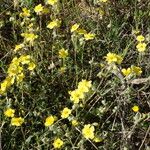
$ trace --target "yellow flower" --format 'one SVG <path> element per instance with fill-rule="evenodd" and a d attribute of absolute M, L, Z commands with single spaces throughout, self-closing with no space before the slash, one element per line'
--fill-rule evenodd
<path fill-rule="evenodd" d="M 132 109 L 134 112 L 138 112 L 139 111 L 139 107 L 135 105 L 135 106 L 132 107 Z"/>
<path fill-rule="evenodd" d="M 121 64 L 121 63 L 123 59 L 122 57 L 114 53 L 109 52 L 107 55 L 106 57 L 105 55 L 106 61 L 109 63 L 107 64 L 116 63 Z"/>
<path fill-rule="evenodd" d="M 14 77 L 11 77 L 10 76 L 6 77 L 6 78 L 1 84 L 1 88 L 0 89 L 1 93 L 5 93 L 8 87 L 9 88 L 14 82 Z"/>
<path fill-rule="evenodd" d="M 83 92 L 88 92 L 89 91 L 89 87 L 90 89 L 92 85 L 91 82 L 92 81 L 82 80 L 83 81 L 79 82 L 78 86 L 78 90 L 82 91 Z"/>
<path fill-rule="evenodd" d="M 15 110 L 10 108 L 8 108 L 4 113 L 5 116 L 10 117 L 14 117 Z"/>
<path fill-rule="evenodd" d="M 139 43 L 139 45 L 138 43 L 136 47 L 139 52 L 144 52 L 146 49 L 146 45 L 147 47 L 146 43 Z"/>
<path fill-rule="evenodd" d="M 66 50 L 63 48 L 59 50 L 59 58 L 63 58 L 63 59 L 67 57 L 68 55 L 68 50 Z"/>
<path fill-rule="evenodd" d="M 46 118 L 44 125 L 46 126 L 50 126 L 54 123 L 55 119 L 53 116 L 50 116 Z"/>
<path fill-rule="evenodd" d="M 31 59 L 30 56 L 31 55 L 22 55 L 21 57 L 20 55 L 19 61 L 23 64 L 29 64 Z"/>
<path fill-rule="evenodd" d="M 104 3 L 108 1 L 109 0 L 99 0 L 100 2 L 104 2 Z"/>
<path fill-rule="evenodd" d="M 22 13 L 20 13 L 20 17 L 30 17 L 30 10 L 26 9 L 28 8 L 23 8 L 22 11 Z"/>
<path fill-rule="evenodd" d="M 47 0 L 47 3 L 53 6 L 54 5 L 56 4 L 58 0 Z"/>
<path fill-rule="evenodd" d="M 95 34 L 90 33 L 86 33 L 85 35 L 84 33 L 84 37 L 86 41 L 89 40 L 91 40 L 95 38 Z"/>
<path fill-rule="evenodd" d="M 71 113 L 71 109 L 68 109 L 66 106 L 66 109 L 65 107 L 61 113 L 61 118 L 68 118 Z"/>
<path fill-rule="evenodd" d="M 76 126 L 80 123 L 78 121 L 74 119 L 75 120 L 71 120 L 73 121 L 71 122 L 73 126 Z"/>
<path fill-rule="evenodd" d="M 38 35 L 36 35 L 33 33 L 22 33 L 21 36 L 24 37 L 26 42 L 31 42 L 31 43 L 36 39 L 38 38 Z"/>
<path fill-rule="evenodd" d="M 145 40 L 144 36 L 140 35 L 136 37 L 136 40 L 139 42 L 141 42 Z"/>
<path fill-rule="evenodd" d="M 98 137 L 96 137 L 92 140 L 97 143 L 104 141 L 103 140 L 103 139 Z"/>
<path fill-rule="evenodd" d="M 40 4 L 36 6 L 35 5 L 34 11 L 38 14 L 42 12 L 44 7 Z"/>
<path fill-rule="evenodd" d="M 76 23 L 77 24 L 74 24 L 71 28 L 71 32 L 72 32 L 76 31 L 79 27 L 80 25 Z"/>
<path fill-rule="evenodd" d="M 11 119 L 11 125 L 14 126 L 21 126 L 24 121 L 25 120 L 21 117 L 15 117 Z"/>
<path fill-rule="evenodd" d="M 70 100 L 77 104 L 77 102 L 78 104 L 80 99 L 84 99 L 85 96 L 82 90 L 78 89 L 77 89 L 73 91 L 69 91 L 70 96 Z"/>
<path fill-rule="evenodd" d="M 95 129 L 93 128 L 95 127 L 89 124 L 83 126 L 85 127 L 83 128 L 82 131 L 83 136 L 87 139 L 94 139 L 94 131 Z"/>
<path fill-rule="evenodd" d="M 131 68 L 124 69 L 124 68 L 120 71 L 122 72 L 124 76 L 129 76 L 130 75 L 132 71 Z"/>
<path fill-rule="evenodd" d="M 61 21 L 60 21 L 58 19 L 51 21 L 47 26 L 47 28 L 52 29 L 58 27 L 60 27 Z"/>
<path fill-rule="evenodd" d="M 15 52 L 23 48 L 24 46 L 25 45 L 21 43 L 21 44 L 16 45 L 14 50 Z"/>
<path fill-rule="evenodd" d="M 60 138 L 58 138 L 54 140 L 53 145 L 55 149 L 57 149 L 61 148 L 64 143 Z"/>
<path fill-rule="evenodd" d="M 36 66 L 34 62 L 30 62 L 28 68 L 30 71 L 34 70 L 34 69 Z"/>
<path fill-rule="evenodd" d="M 136 73 L 134 74 L 139 76 L 140 74 L 141 76 L 142 70 L 140 67 L 135 66 L 131 66 L 132 73 Z"/>
<path fill-rule="evenodd" d="M 25 76 L 24 73 L 21 73 L 17 75 L 16 78 L 18 83 L 22 82 Z"/>

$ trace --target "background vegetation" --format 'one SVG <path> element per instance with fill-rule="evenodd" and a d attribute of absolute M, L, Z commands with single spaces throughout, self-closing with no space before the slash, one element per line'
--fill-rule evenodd
<path fill-rule="evenodd" d="M 63 142 L 59 149 L 70 150 L 78 149 L 83 150 L 150 150 L 149 120 L 150 116 L 149 109 L 150 111 L 150 82 L 149 78 L 150 74 L 150 50 L 149 46 L 150 40 L 150 2 L 147 0 L 106 0 L 67 0 L 59 0 L 53 5 L 41 0 L 15 0 L 13 1 L 5 0 L 0 1 L 0 78 L 1 84 L 0 107 L 0 149 L 7 150 L 25 150 L 30 149 L 44 150 L 57 148 L 54 145 L 55 139 L 60 138 Z M 84 80 L 91 82 L 92 86 L 88 88 L 82 100 L 77 105 L 72 101 L 69 92 L 77 89 L 79 83 Z M 14 73 L 15 81 L 7 81 L 10 74 L 8 70 L 17 66 L 12 61 L 16 56 L 23 68 L 23 74 L 18 73 L 18 66 Z M 15 117 L 20 117 L 24 120 L 17 125 L 13 125 L 11 118 L 5 113 L 8 108 L 15 109 Z M 83 128 L 88 124 L 94 127 L 94 138 L 86 138 L 83 132 Z M 141 53 L 136 47 L 138 43 L 137 38 L 138 35 L 142 35 L 146 44 L 146 49 Z M 125 75 L 121 69 L 136 66 L 140 67 L 142 71 L 138 70 L 137 74 Z M 109 52 L 122 57 L 122 62 L 118 64 L 114 58 L 108 58 Z M 46 118 L 51 115 L 55 117 L 55 122 L 48 126 L 45 125 Z M 66 118 L 62 118 L 62 110 L 67 107 L 72 111 Z M 85 35 L 85 31 L 93 35 L 90 39 L 86 39 Z M 49 23 L 57 20 L 58 21 L 52 28 L 48 27 Z M 6 90 L 2 91 L 4 80 L 7 80 Z M 71 32 L 73 25 L 79 25 L 78 29 Z M 42 11 L 39 7 L 36 12 L 35 7 L 40 4 L 42 5 Z M 33 33 L 34 35 L 26 35 L 21 33 Z M 62 48 L 67 51 L 60 52 Z M 30 55 L 30 61 L 26 56 Z M 26 58 L 19 58 L 24 55 Z M 28 9 L 23 12 L 23 8 Z M 17 47 L 20 43 L 22 47 Z M 71 123 L 76 120 L 76 124 Z"/>

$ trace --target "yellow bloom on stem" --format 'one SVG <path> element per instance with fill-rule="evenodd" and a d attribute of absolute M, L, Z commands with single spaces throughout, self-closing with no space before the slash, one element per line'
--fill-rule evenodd
<path fill-rule="evenodd" d="M 122 72 L 124 76 L 129 76 L 132 72 L 131 68 L 127 68 L 127 69 L 124 68 L 120 71 Z"/>
<path fill-rule="evenodd" d="M 42 12 L 44 8 L 42 5 L 43 4 L 38 4 L 40 5 L 35 6 L 34 11 L 38 14 Z"/>
<path fill-rule="evenodd" d="M 108 1 L 109 0 L 99 0 L 100 2 L 104 2 L 104 3 Z"/>
<path fill-rule="evenodd" d="M 84 33 L 84 37 L 86 41 L 89 40 L 91 40 L 95 38 L 95 34 L 90 33 L 86 33 L 85 35 Z"/>
<path fill-rule="evenodd" d="M 74 119 L 75 120 L 72 120 L 71 124 L 72 122 L 72 126 L 76 126 L 80 123 L 78 121 Z"/>
<path fill-rule="evenodd" d="M 58 19 L 51 21 L 47 26 L 47 28 L 51 29 L 55 28 L 60 27 L 61 21 L 60 21 Z"/>
<path fill-rule="evenodd" d="M 144 36 L 140 35 L 136 37 L 136 40 L 139 42 L 141 42 L 145 40 Z"/>
<path fill-rule="evenodd" d="M 53 145 L 55 149 L 58 149 L 62 147 L 64 143 L 60 138 L 58 138 L 54 140 Z"/>
<path fill-rule="evenodd" d="M 11 125 L 14 126 L 21 126 L 24 121 L 25 120 L 21 117 L 15 117 L 11 119 Z"/>
<path fill-rule="evenodd" d="M 114 53 L 109 52 L 107 55 L 106 57 L 105 55 L 106 61 L 109 63 L 107 64 L 116 63 L 121 64 L 121 63 L 123 59 L 121 56 Z"/>
<path fill-rule="evenodd" d="M 134 112 L 138 112 L 139 111 L 139 107 L 136 105 L 132 107 L 132 109 Z"/>
<path fill-rule="evenodd" d="M 28 68 L 28 70 L 33 71 L 31 70 L 35 70 L 33 69 L 37 66 L 36 65 L 34 62 L 30 62 Z"/>
<path fill-rule="evenodd" d="M 47 3 L 53 6 L 54 5 L 56 4 L 58 0 L 47 0 Z"/>
<path fill-rule="evenodd" d="M 30 17 L 30 10 L 26 9 L 28 8 L 23 8 L 21 14 L 20 12 L 20 17 Z"/>
<path fill-rule="evenodd" d="M 16 75 L 16 78 L 18 83 L 22 82 L 25 76 L 24 73 L 19 73 L 21 74 Z"/>
<path fill-rule="evenodd" d="M 23 48 L 24 46 L 25 45 L 21 43 L 21 44 L 16 45 L 14 50 L 15 52 Z"/>
<path fill-rule="evenodd" d="M 90 125 L 92 124 L 88 124 L 83 126 L 85 127 L 82 129 L 82 132 L 83 136 L 87 139 L 94 139 L 94 130 L 95 130 L 94 126 Z"/>
<path fill-rule="evenodd" d="M 68 55 L 68 50 L 66 50 L 63 48 L 59 50 L 59 58 L 63 58 L 63 59 L 67 57 Z"/>
<path fill-rule="evenodd" d="M 61 118 L 64 118 L 62 119 L 67 118 L 68 118 L 71 113 L 71 109 L 68 109 L 66 106 L 66 109 L 65 107 L 61 113 Z"/>
<path fill-rule="evenodd" d="M 77 24 L 74 24 L 71 28 L 71 32 L 72 32 L 76 31 L 79 27 L 80 25 L 76 23 Z"/>
<path fill-rule="evenodd" d="M 146 45 L 147 47 L 146 43 L 139 43 L 139 45 L 138 43 L 136 47 L 139 52 L 144 52 L 146 49 Z"/>
<path fill-rule="evenodd" d="M 92 140 L 97 143 L 104 141 L 103 140 L 103 139 L 99 137 L 96 137 Z"/>
<path fill-rule="evenodd" d="M 140 75 L 142 74 L 142 69 L 139 67 L 135 66 L 131 66 L 131 70 L 133 74 L 134 72 L 134 74 L 139 76 Z"/>
<path fill-rule="evenodd" d="M 75 104 L 79 103 L 80 98 L 81 99 L 84 99 L 85 95 L 84 95 L 83 91 L 79 90 L 81 89 L 76 89 L 73 91 L 69 91 L 70 96 L 70 100 L 74 102 Z"/>
<path fill-rule="evenodd" d="M 21 57 L 20 55 L 19 61 L 23 64 L 29 64 L 31 59 L 30 55 L 22 55 Z"/>
<path fill-rule="evenodd" d="M 4 115 L 8 117 L 14 117 L 15 110 L 10 108 L 8 108 L 5 112 L 4 110 Z"/>
<path fill-rule="evenodd" d="M 32 44 L 34 40 L 38 38 L 38 35 L 36 35 L 33 33 L 22 33 L 21 36 L 24 37 L 24 38 L 26 42 L 31 42 Z"/>
<path fill-rule="evenodd" d="M 83 80 L 82 81 L 78 83 L 78 89 L 83 92 L 88 92 L 89 91 L 89 87 L 90 89 L 92 85 L 91 82 L 92 81 Z"/>
<path fill-rule="evenodd" d="M 54 123 L 55 119 L 55 117 L 51 116 L 50 116 L 46 118 L 44 125 L 46 126 L 50 126 Z"/>

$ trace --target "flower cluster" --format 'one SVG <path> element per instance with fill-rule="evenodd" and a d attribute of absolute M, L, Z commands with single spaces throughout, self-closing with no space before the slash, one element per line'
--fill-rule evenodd
<path fill-rule="evenodd" d="M 0 94 L 5 94 L 6 90 L 12 85 L 13 85 L 16 79 L 17 82 L 18 83 L 22 82 L 25 76 L 23 71 L 23 67 L 24 65 L 28 65 L 28 70 L 32 71 L 36 66 L 32 60 L 31 59 L 30 55 L 21 55 L 23 56 L 13 58 L 13 59 L 7 71 L 7 76 L 5 80 L 1 83 Z"/>
<path fill-rule="evenodd" d="M 137 43 L 136 47 L 139 52 L 144 52 L 146 50 L 146 46 L 147 46 L 145 42 L 144 41 L 145 39 L 143 35 L 140 35 L 136 37 L 136 40 L 138 41 L 138 45 Z"/>
<path fill-rule="evenodd" d="M 83 29 L 79 28 L 80 25 L 76 23 L 77 24 L 72 25 L 71 29 L 69 30 L 73 33 L 76 33 L 80 35 L 83 35 L 85 40 L 86 41 L 91 40 L 95 38 L 95 34 L 91 33 L 87 33 L 87 31 Z"/>
<path fill-rule="evenodd" d="M 123 75 L 127 77 L 127 76 L 132 75 L 137 75 L 137 76 L 141 75 L 142 71 L 142 69 L 140 67 L 136 66 L 132 66 L 126 69 L 124 68 L 120 71 L 124 74 Z"/>
<path fill-rule="evenodd" d="M 72 91 L 69 91 L 70 96 L 70 100 L 74 102 L 73 103 L 77 104 L 78 102 L 79 104 L 79 101 L 84 99 L 85 95 L 85 93 L 89 92 L 89 90 L 92 86 L 91 81 L 83 80 L 82 81 L 78 83 L 78 88 Z"/>
<path fill-rule="evenodd" d="M 15 110 L 10 108 L 6 108 L 8 109 L 4 111 L 4 115 L 7 117 L 10 117 L 11 119 L 11 125 L 14 126 L 21 126 L 24 121 L 25 120 L 21 117 L 14 117 Z"/>

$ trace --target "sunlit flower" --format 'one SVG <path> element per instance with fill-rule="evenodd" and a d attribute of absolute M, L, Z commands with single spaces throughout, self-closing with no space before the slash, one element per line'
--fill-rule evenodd
<path fill-rule="evenodd" d="M 30 55 L 21 55 L 19 59 L 19 61 L 23 64 L 29 64 L 31 59 Z"/>
<path fill-rule="evenodd" d="M 138 43 L 136 47 L 139 52 L 144 52 L 146 49 L 146 45 L 147 47 L 146 43 Z"/>
<path fill-rule="evenodd" d="M 22 33 L 21 36 L 24 37 L 26 42 L 31 42 L 32 44 L 34 40 L 38 38 L 38 35 L 36 35 L 33 33 Z"/>
<path fill-rule="evenodd" d="M 124 76 L 129 76 L 131 73 L 132 72 L 131 68 L 127 68 L 127 69 L 124 68 L 120 71 L 122 72 Z"/>
<path fill-rule="evenodd" d="M 14 126 L 21 126 L 24 121 L 25 120 L 21 117 L 15 117 L 11 119 L 11 125 Z"/>
<path fill-rule="evenodd" d="M 56 4 L 58 0 L 47 0 L 47 3 L 53 6 L 54 5 Z"/>
<path fill-rule="evenodd" d="M 94 126 L 90 125 L 92 124 L 88 124 L 83 126 L 85 127 L 82 129 L 82 133 L 85 138 L 88 139 L 94 139 L 94 129 L 95 131 Z"/>
<path fill-rule="evenodd" d="M 20 14 L 21 17 L 30 17 L 30 10 L 26 9 L 28 8 L 23 8 L 21 13 Z"/>
<path fill-rule="evenodd" d="M 71 120 L 73 121 L 71 122 L 73 126 L 76 126 L 80 123 L 78 121 L 74 119 L 75 120 Z"/>
<path fill-rule="evenodd" d="M 14 50 L 15 52 L 23 48 L 24 46 L 25 45 L 21 43 L 21 44 L 16 45 Z"/>
<path fill-rule="evenodd" d="M 59 50 L 59 58 L 63 58 L 63 59 L 67 57 L 68 55 L 68 50 L 66 50 L 63 48 Z"/>
<path fill-rule="evenodd" d="M 81 90 L 83 92 L 88 92 L 89 91 L 89 87 L 90 89 L 92 85 L 91 82 L 92 81 L 83 80 L 82 81 L 78 83 L 78 90 Z"/>
<path fill-rule="evenodd" d="M 108 1 L 109 0 L 99 0 L 100 2 L 104 2 L 104 3 Z"/>
<path fill-rule="evenodd" d="M 61 113 L 61 118 L 68 118 L 71 113 L 71 109 L 68 109 L 66 106 L 66 109 L 65 107 Z"/>
<path fill-rule="evenodd" d="M 30 71 L 34 70 L 36 66 L 37 65 L 33 62 L 30 62 L 28 68 Z"/>
<path fill-rule="evenodd" d="M 109 52 L 107 55 L 106 57 L 105 55 L 106 61 L 109 63 L 107 64 L 116 63 L 121 64 L 121 63 L 123 59 L 121 56 L 114 53 Z"/>
<path fill-rule="evenodd" d="M 92 140 L 97 143 L 104 141 L 103 140 L 103 139 L 99 137 L 96 137 Z"/>
<path fill-rule="evenodd" d="M 55 149 L 58 149 L 62 147 L 64 143 L 60 138 L 58 138 L 54 140 L 53 145 Z"/>
<path fill-rule="evenodd" d="M 51 116 L 50 116 L 46 118 L 44 125 L 46 126 L 50 126 L 54 123 L 55 119 L 55 117 Z"/>
<path fill-rule="evenodd" d="M 38 4 L 40 5 L 35 6 L 34 11 L 38 14 L 42 12 L 44 7 L 43 8 L 42 4 Z"/>
<path fill-rule="evenodd" d="M 139 110 L 139 106 L 136 106 L 136 105 L 132 107 L 132 109 L 134 112 L 138 112 Z"/>
<path fill-rule="evenodd" d="M 14 117 L 15 110 L 10 108 L 8 108 L 5 112 L 4 110 L 4 115 L 8 117 Z"/>
<path fill-rule="evenodd" d="M 89 40 L 91 40 L 95 38 L 95 34 L 90 33 L 86 33 L 85 35 L 84 33 L 84 37 L 86 41 Z"/>
<path fill-rule="evenodd" d="M 140 35 L 136 37 L 136 40 L 139 42 L 141 42 L 145 40 L 144 36 Z"/>
<path fill-rule="evenodd" d="M 69 91 L 70 96 L 70 100 L 74 102 L 75 104 L 79 103 L 80 98 L 81 99 L 84 99 L 85 96 L 82 90 L 78 89 L 77 89 L 73 91 Z"/>
<path fill-rule="evenodd" d="M 47 28 L 51 29 L 55 28 L 60 27 L 61 21 L 60 21 L 58 19 L 51 21 L 47 26 Z"/>
<path fill-rule="evenodd" d="M 80 25 L 76 23 L 77 24 L 74 24 L 71 28 L 71 32 L 72 32 L 76 31 L 79 27 Z"/>

